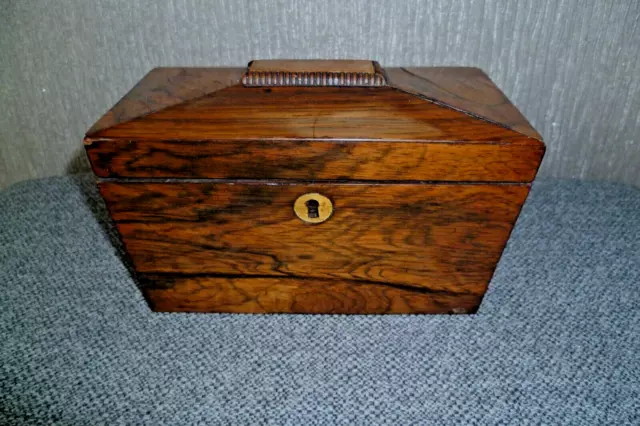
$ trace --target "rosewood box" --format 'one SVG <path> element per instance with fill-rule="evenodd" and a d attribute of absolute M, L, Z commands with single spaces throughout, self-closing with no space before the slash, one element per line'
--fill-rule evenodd
<path fill-rule="evenodd" d="M 87 132 L 85 146 L 101 192 L 152 310 L 163 311 L 263 313 L 335 313 L 358 314 L 409 313 L 472 313 L 477 310 L 546 150 L 540 136 L 484 73 L 476 68 L 383 68 L 371 61 L 252 61 L 247 68 L 155 68 Z"/>

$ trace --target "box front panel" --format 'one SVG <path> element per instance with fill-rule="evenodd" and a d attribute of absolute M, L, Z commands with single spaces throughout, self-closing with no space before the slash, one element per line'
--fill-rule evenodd
<path fill-rule="evenodd" d="M 100 188 L 128 252 L 153 304 L 160 310 L 179 310 L 237 312 L 315 312 L 323 305 L 322 312 L 360 313 L 377 312 L 443 312 L 468 311 L 479 304 L 529 189 L 528 185 L 316 183 L 185 181 L 163 182 L 129 182 L 101 181 Z M 312 225 L 301 219 L 294 210 L 296 200 L 305 194 L 321 194 L 332 203 L 332 214 L 326 221 Z M 317 215 L 312 204 L 307 213 Z"/>

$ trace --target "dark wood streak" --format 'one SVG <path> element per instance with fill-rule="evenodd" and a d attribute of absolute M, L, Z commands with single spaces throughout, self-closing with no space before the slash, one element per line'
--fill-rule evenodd
<path fill-rule="evenodd" d="M 100 188 L 137 270 L 145 274 L 227 274 L 249 276 L 311 277 L 391 283 L 443 291 L 483 293 L 529 189 L 528 185 L 331 184 L 211 183 L 134 183 L 100 182 Z M 335 212 L 331 219 L 319 225 L 307 225 L 294 216 L 292 205 L 297 196 L 308 192 L 320 192 L 334 201 Z"/>
<path fill-rule="evenodd" d="M 277 277 L 247 277 L 183 276 L 149 276 L 143 278 L 154 282 L 154 287 L 145 289 L 146 296 L 155 311 L 176 312 L 276 313 L 328 314 L 364 314 L 475 313 L 482 299 L 482 294 L 425 293 L 417 290 L 354 281 L 307 279 L 303 280 Z"/>
<path fill-rule="evenodd" d="M 336 180 L 341 179 L 383 180 L 494 181 L 530 182 L 534 178 L 544 152 L 544 146 L 540 141 L 449 108 L 444 108 L 393 88 L 321 88 L 277 87 L 268 89 L 233 86 L 187 102 L 181 103 L 105 129 L 85 139 L 87 150 L 94 172 L 101 177 L 178 177 Z"/>
<path fill-rule="evenodd" d="M 85 146 L 103 196 L 152 307 L 159 311 L 341 313 L 459 313 L 476 311 L 546 150 L 539 135 L 481 70 L 465 68 L 387 68 L 388 87 L 244 87 L 239 83 L 245 68 L 214 69 L 166 68 L 153 70 L 87 133 Z M 294 215 L 294 199 L 307 192 L 318 192 L 332 199 L 334 216 L 319 225 L 308 225 Z M 384 72 L 374 63 L 375 73 Z"/>
<path fill-rule="evenodd" d="M 172 288 L 175 281 L 185 278 L 194 279 L 198 278 L 235 279 L 239 277 L 237 275 L 229 274 L 210 273 L 188 274 L 162 273 L 154 273 L 150 274 L 140 274 L 138 278 L 142 287 L 146 289 L 163 289 Z M 437 294 L 462 295 L 477 294 L 472 291 L 468 291 L 452 289 L 442 290 L 435 290 L 430 288 L 410 286 L 395 283 L 379 282 L 363 280 L 340 280 L 346 283 L 350 282 L 362 285 L 371 284 L 379 286 L 383 286 L 410 291 L 422 294 Z M 287 275 L 277 278 L 292 280 L 302 282 L 308 281 L 319 282 L 323 281 L 329 283 L 337 280 L 333 278 L 310 277 L 298 275 Z M 252 275 L 249 277 L 243 277 L 251 279 L 268 279 L 274 277 L 270 275 Z"/>
<path fill-rule="evenodd" d="M 544 151 L 544 145 L 487 143 L 481 144 L 469 144 L 369 141 L 358 143 L 343 141 L 159 141 L 127 141 L 97 140 L 86 148 L 96 175 L 102 177 L 209 178 L 252 179 L 343 180 L 427 180 L 432 181 L 529 182 L 533 180 Z"/>

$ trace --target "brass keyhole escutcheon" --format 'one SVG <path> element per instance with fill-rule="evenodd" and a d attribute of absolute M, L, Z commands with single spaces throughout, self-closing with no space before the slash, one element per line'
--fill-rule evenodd
<path fill-rule="evenodd" d="M 297 198 L 294 204 L 294 211 L 298 218 L 305 222 L 315 224 L 324 222 L 333 214 L 333 205 L 330 199 L 323 195 L 318 193 L 307 193 Z"/>

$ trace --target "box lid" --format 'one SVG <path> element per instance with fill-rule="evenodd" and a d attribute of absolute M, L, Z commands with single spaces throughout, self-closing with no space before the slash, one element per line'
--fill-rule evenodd
<path fill-rule="evenodd" d="M 542 138 L 486 75 L 477 68 L 443 67 L 421 68 L 382 68 L 373 61 L 254 61 L 246 68 L 155 68 L 87 132 L 85 144 L 93 168 L 98 177 L 252 179 L 447 181 L 528 182 L 534 178 L 544 152 Z"/>

